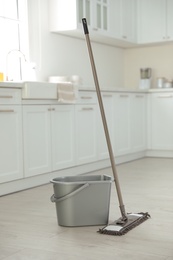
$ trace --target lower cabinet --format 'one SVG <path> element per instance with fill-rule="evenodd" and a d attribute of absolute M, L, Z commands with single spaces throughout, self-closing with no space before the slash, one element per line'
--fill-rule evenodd
<path fill-rule="evenodd" d="M 75 136 L 74 127 L 74 105 L 24 105 L 23 108 L 24 137 L 24 159 L 25 177 L 27 177 L 45 173 L 58 170 L 64 168 L 73 166 L 75 163 L 75 155 L 74 134 Z"/>
<path fill-rule="evenodd" d="M 150 100 L 151 106 L 150 117 L 149 124 L 150 122 L 151 147 L 149 147 L 153 150 L 166 150 L 168 151 L 173 150 L 173 118 L 172 114 L 173 110 L 173 92 L 167 93 L 155 93 L 151 94 L 150 98 L 152 99 Z"/>
<path fill-rule="evenodd" d="M 76 163 L 75 136 L 75 132 L 74 111 L 75 113 L 74 105 L 54 105 L 52 109 L 51 116 L 51 131 L 52 141 L 51 139 L 52 147 L 52 170 L 54 171 L 65 168 L 74 166 Z"/>
<path fill-rule="evenodd" d="M 102 97 L 104 108 L 109 134 L 111 140 L 112 150 L 114 148 L 113 143 L 114 145 L 114 114 L 115 98 L 115 94 L 111 93 L 108 92 L 107 94 L 106 92 L 102 94 Z M 98 117 L 97 130 L 97 134 L 98 142 L 97 140 L 98 154 L 98 159 L 100 159 L 100 160 L 109 158 L 109 154 L 107 145 L 106 138 L 105 134 L 102 120 L 100 111 L 98 111 Z"/>
<path fill-rule="evenodd" d="M 51 137 L 51 109 L 49 105 L 23 105 L 23 123 L 24 145 L 24 169 L 25 177 L 27 177 L 45 173 L 51 171 L 51 141 L 50 143 Z"/>
<path fill-rule="evenodd" d="M 121 93 L 116 95 L 115 102 L 115 122 L 114 126 L 115 136 L 115 155 L 119 156 L 120 155 L 124 155 L 132 153 L 144 151 L 146 148 L 146 131 L 147 133 L 146 114 L 147 106 L 146 99 L 146 95 L 141 93 Z"/>
<path fill-rule="evenodd" d="M 80 104 L 75 106 L 75 120 L 76 132 L 75 136 L 76 142 L 76 147 L 77 163 L 78 165 L 96 161 L 98 157 L 97 156 L 97 140 L 98 142 L 97 133 L 97 124 L 98 106 L 95 104 Z"/>
<path fill-rule="evenodd" d="M 147 146 L 147 138 L 146 140 L 147 134 L 147 98 L 146 94 L 140 93 L 134 93 L 136 94 L 131 94 L 131 116 L 132 120 L 131 125 L 131 140 L 132 152 L 138 152 L 146 150 Z"/>
<path fill-rule="evenodd" d="M 18 179 L 23 178 L 23 151 L 22 146 L 23 148 L 22 137 L 22 110 L 21 105 L 0 105 L 0 183 L 6 182 Z"/>
<path fill-rule="evenodd" d="M 120 94 L 116 94 L 115 105 L 115 118 L 114 122 L 115 140 L 115 146 L 114 144 L 115 150 L 115 156 L 117 156 L 127 154 L 131 152 L 131 121 L 132 123 L 131 113 L 130 108 L 131 110 L 131 95 L 128 93 L 118 93 Z"/>

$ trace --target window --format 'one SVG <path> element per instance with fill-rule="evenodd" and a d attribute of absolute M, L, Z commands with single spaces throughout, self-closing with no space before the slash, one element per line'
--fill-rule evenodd
<path fill-rule="evenodd" d="M 25 61 L 28 57 L 28 36 L 27 13 L 27 0 L 0 0 L 0 33 L 1 37 L 0 44 L 0 69 L 7 77 L 8 75 L 8 80 L 20 80 L 22 77 L 22 72 Z"/>

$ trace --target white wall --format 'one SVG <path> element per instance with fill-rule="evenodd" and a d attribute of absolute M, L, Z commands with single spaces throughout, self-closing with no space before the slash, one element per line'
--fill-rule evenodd
<path fill-rule="evenodd" d="M 83 85 L 89 87 L 94 87 L 94 83 L 86 44 L 85 40 L 82 40 L 61 35 L 55 34 L 49 32 L 48 15 L 48 4 L 49 0 L 28 0 L 29 22 L 30 48 L 30 61 L 36 62 L 37 68 L 36 72 L 37 76 L 37 80 L 43 81 L 47 81 L 49 76 L 53 76 L 57 75 L 61 76 L 68 75 L 68 76 L 76 74 L 81 76 L 83 80 Z M 124 56 L 124 50 L 120 48 L 94 43 L 92 43 L 93 52 L 99 80 L 101 88 L 118 88 L 123 87 L 123 78 Z"/>
<path fill-rule="evenodd" d="M 143 68 L 148 67 L 152 68 L 152 87 L 156 87 L 157 77 L 164 77 L 168 79 L 169 80 L 173 80 L 173 44 L 169 43 L 164 45 L 156 46 L 141 47 L 132 49 L 126 49 L 124 55 L 124 86 L 130 88 L 138 88 L 139 84 L 140 74 L 140 68 Z"/>

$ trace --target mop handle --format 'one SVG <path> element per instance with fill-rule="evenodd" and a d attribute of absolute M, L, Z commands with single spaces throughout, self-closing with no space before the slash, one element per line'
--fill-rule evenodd
<path fill-rule="evenodd" d="M 93 75 L 96 89 L 98 99 L 101 115 L 103 124 L 106 138 L 109 154 L 112 168 L 114 179 L 118 197 L 119 203 L 120 208 L 121 212 L 123 218 L 126 218 L 126 214 L 125 209 L 123 202 L 120 186 L 118 178 L 117 170 L 116 169 L 114 157 L 111 143 L 105 114 L 102 98 L 99 85 L 96 69 L 90 41 L 89 35 L 86 18 L 83 18 L 82 21 L 85 35 L 88 48 L 89 56 L 90 58 Z"/>

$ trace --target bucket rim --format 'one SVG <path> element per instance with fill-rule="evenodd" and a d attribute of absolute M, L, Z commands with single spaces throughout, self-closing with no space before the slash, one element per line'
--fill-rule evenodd
<path fill-rule="evenodd" d="M 81 178 L 81 175 L 68 176 L 64 176 L 51 179 L 50 182 L 56 184 L 61 184 L 66 185 L 77 184 L 81 185 L 79 184 L 94 183 L 92 184 L 101 183 L 111 183 L 113 182 L 113 178 L 111 176 L 103 174 L 101 175 L 96 174 L 98 175 L 91 175 L 93 177 L 98 177 L 102 176 L 103 178 L 106 177 L 109 179 L 93 180 L 87 180 L 71 181 L 65 181 L 65 178 L 73 178 L 73 177 L 75 178 L 80 176 Z M 84 175 L 88 177 L 89 175 Z"/>

